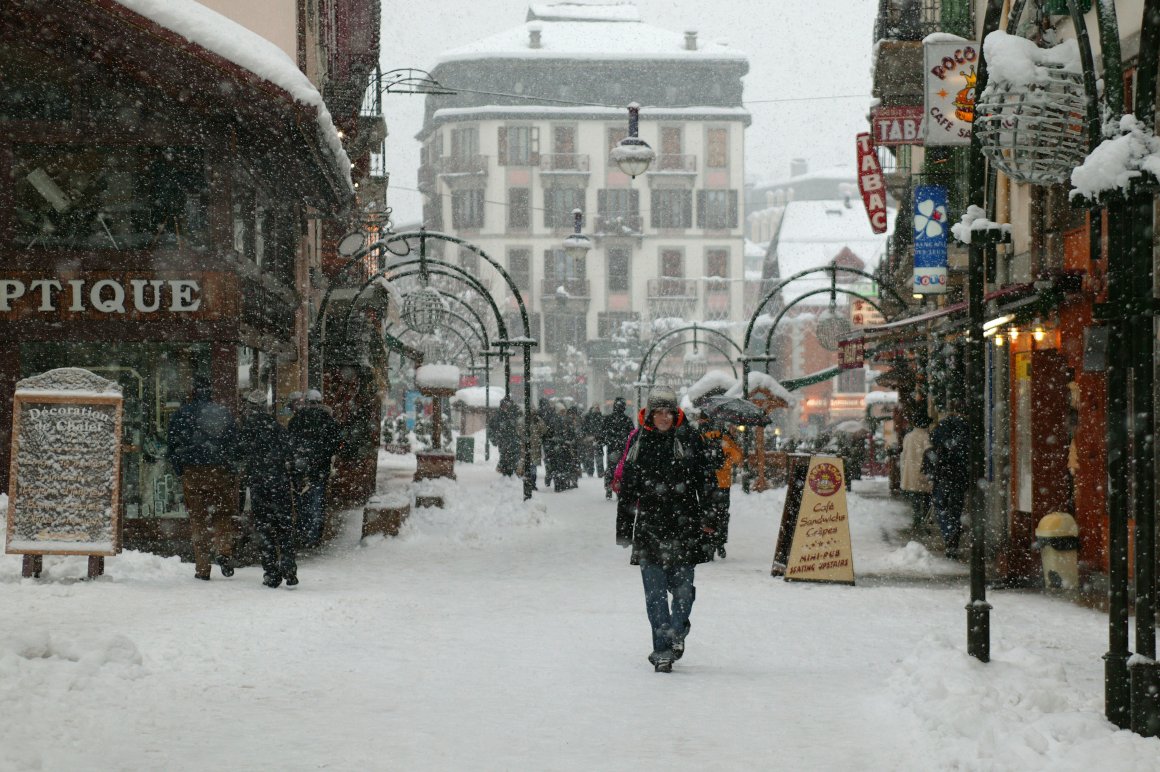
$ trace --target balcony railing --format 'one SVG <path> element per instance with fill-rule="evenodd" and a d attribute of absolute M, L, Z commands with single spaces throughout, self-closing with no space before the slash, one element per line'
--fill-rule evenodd
<path fill-rule="evenodd" d="M 589 154 L 557 154 L 540 154 L 540 170 L 546 172 L 577 172 L 588 173 L 590 168 Z"/>
<path fill-rule="evenodd" d="M 669 277 L 663 277 L 648 280 L 647 286 L 648 298 L 685 299 L 694 300 L 698 297 L 697 288 L 697 280 L 692 279 Z"/>
<path fill-rule="evenodd" d="M 609 212 L 598 214 L 596 221 L 596 232 L 608 235 L 639 235 L 643 230 L 643 218 L 637 213 L 629 213 Z"/>
<path fill-rule="evenodd" d="M 946 32 L 973 39 L 973 3 L 969 0 L 879 0 L 879 11 L 875 26 L 874 40 L 921 41 L 931 33 Z"/>
<path fill-rule="evenodd" d="M 549 277 L 542 280 L 542 297 L 556 297 L 560 288 L 564 289 L 567 297 L 578 298 L 590 298 L 590 282 L 585 278 L 553 278 Z"/>
<path fill-rule="evenodd" d="M 658 154 L 653 171 L 669 172 L 696 173 L 697 169 L 697 156 L 689 154 Z"/>
<path fill-rule="evenodd" d="M 438 174 L 486 174 L 488 170 L 488 156 L 480 155 L 454 156 L 443 156 L 438 162 Z"/>

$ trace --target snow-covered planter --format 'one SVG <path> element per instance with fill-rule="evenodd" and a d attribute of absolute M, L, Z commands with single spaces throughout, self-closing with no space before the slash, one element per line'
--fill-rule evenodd
<path fill-rule="evenodd" d="M 1103 140 L 1080 165 L 1072 171 L 1071 178 L 1073 189 L 1070 195 L 1074 198 L 1080 196 L 1094 200 L 1104 193 L 1118 189 L 1126 193 L 1132 180 L 1146 174 L 1155 179 L 1160 179 L 1160 140 L 1133 115 L 1125 115 L 1120 120 L 1118 128 L 1121 135 Z"/>
<path fill-rule="evenodd" d="M 988 86 L 976 103 L 973 132 L 979 137 L 983 152 L 993 166 L 1017 182 L 1045 185 L 1067 181 L 1072 169 L 1083 161 L 1089 149 L 1087 126 L 1087 103 L 1078 46 L 1074 39 L 1047 50 L 1028 40 L 996 30 L 985 37 L 984 46 L 989 76 Z"/>

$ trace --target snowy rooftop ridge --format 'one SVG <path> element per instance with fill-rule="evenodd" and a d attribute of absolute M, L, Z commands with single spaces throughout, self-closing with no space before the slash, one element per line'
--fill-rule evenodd
<path fill-rule="evenodd" d="M 532 3 L 529 7 L 527 21 L 557 21 L 564 20 L 587 21 L 606 21 L 637 22 L 641 21 L 639 10 L 632 0 L 606 0 L 602 2 L 580 2 L 576 0 L 567 0 L 562 2 L 548 2 Z"/>
<path fill-rule="evenodd" d="M 719 42 L 699 41 L 695 50 L 687 49 L 685 34 L 645 24 L 638 21 L 580 20 L 573 19 L 554 21 L 537 19 L 467 45 L 444 52 L 437 57 L 436 64 L 487 59 L 572 59 L 616 61 L 631 60 L 715 60 L 748 61 L 745 54 Z M 539 47 L 533 48 L 530 43 L 533 30 L 539 33 Z"/>
<path fill-rule="evenodd" d="M 236 64 L 285 91 L 295 101 L 316 109 L 316 121 L 320 137 L 332 156 L 333 166 L 349 191 L 354 191 L 350 176 L 351 162 L 344 149 L 331 116 L 317 88 L 285 53 L 272 42 L 232 20 L 193 0 L 116 0 L 120 5 L 181 36 L 193 43 Z"/>

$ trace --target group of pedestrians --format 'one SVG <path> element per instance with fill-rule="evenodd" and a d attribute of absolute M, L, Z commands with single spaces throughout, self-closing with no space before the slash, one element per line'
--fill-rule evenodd
<path fill-rule="evenodd" d="M 952 402 L 933 431 L 929 430 L 931 419 L 924 408 L 916 410 L 909 420 L 910 427 L 903 439 L 900 456 L 900 487 L 912 502 L 912 529 L 918 530 L 924 527 L 931 507 L 944 543 L 947 558 L 957 559 L 959 555 L 963 511 L 969 483 L 970 441 L 969 429 L 958 404 Z"/>
<path fill-rule="evenodd" d="M 181 478 L 185 505 L 189 515 L 196 579 L 209 580 L 212 564 L 216 561 L 224 577 L 233 576 L 237 515 L 248 499 L 263 569 L 263 583 L 270 588 L 298 585 L 296 554 L 298 547 L 317 547 L 321 541 L 325 501 L 332 457 L 341 443 L 341 431 L 317 389 L 289 394 L 288 406 L 292 414 L 285 428 L 270 411 L 265 390 L 256 390 L 244 395 L 240 422 L 225 405 L 213 400 L 211 381 L 200 376 L 195 381 L 189 398 L 170 419 L 166 442 L 168 459 L 176 475 Z"/>

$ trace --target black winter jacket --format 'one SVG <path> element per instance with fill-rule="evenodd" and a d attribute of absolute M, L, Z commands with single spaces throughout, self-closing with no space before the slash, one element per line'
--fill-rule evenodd
<path fill-rule="evenodd" d="M 247 415 L 241 423 L 238 434 L 238 446 L 243 465 L 243 478 L 250 491 L 252 509 L 259 513 L 289 514 L 291 506 L 291 492 L 289 472 L 292 455 L 290 439 L 287 430 L 281 426 L 273 416 L 265 412 L 255 411 Z"/>
<path fill-rule="evenodd" d="M 288 426 L 293 452 L 293 472 L 315 482 L 327 479 L 330 473 L 331 459 L 337 450 L 342 438 L 339 426 L 327 409 L 320 405 L 309 405 L 299 410 L 291 419 Z"/>
<path fill-rule="evenodd" d="M 224 406 L 203 398 L 196 398 L 183 404 L 171 418 L 167 429 L 166 450 L 170 462 L 176 474 L 180 477 L 187 466 L 230 466 L 236 458 L 236 427 L 233 416 Z"/>
<path fill-rule="evenodd" d="M 638 511 L 633 537 L 633 562 L 646 562 L 668 567 L 704 563 L 712 558 L 711 538 L 702 529 L 718 527 L 708 505 L 706 472 L 701 438 L 681 424 L 662 434 L 646 422 L 633 440 L 626 457 L 620 497 L 637 503 Z"/>

